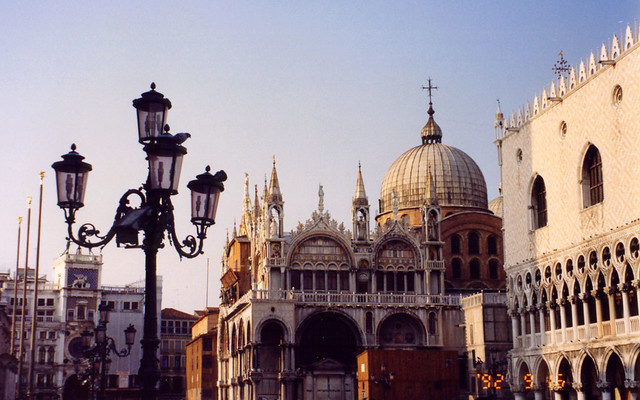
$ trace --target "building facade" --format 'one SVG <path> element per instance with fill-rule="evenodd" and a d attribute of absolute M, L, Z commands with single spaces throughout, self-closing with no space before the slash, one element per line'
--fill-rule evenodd
<path fill-rule="evenodd" d="M 509 305 L 514 343 L 510 368 L 511 385 L 518 399 L 637 399 L 640 376 L 640 330 L 639 301 L 637 293 L 640 270 L 640 187 L 637 182 L 640 160 L 640 118 L 636 110 L 640 100 L 640 54 L 637 31 L 628 26 L 621 37 L 616 36 L 596 54 L 591 54 L 586 61 L 559 73 L 559 77 L 529 104 L 505 119 L 499 110 L 496 119 L 496 139 L 501 167 L 504 217 L 505 265 L 508 277 Z"/>
<path fill-rule="evenodd" d="M 85 376 L 88 366 L 83 356 L 82 333 L 85 329 L 92 332 L 97 325 L 99 304 L 111 305 L 110 319 L 107 328 L 107 335 L 113 338 L 118 346 L 125 347 L 124 331 L 131 323 L 138 331 L 137 342 L 143 329 L 144 288 L 141 284 L 113 287 L 101 285 L 102 255 L 64 252 L 54 263 L 52 281 L 47 281 L 44 276 L 39 277 L 38 284 L 35 348 L 33 353 L 35 357 L 31 360 L 30 335 L 33 320 L 34 282 L 33 270 L 29 270 L 25 284 L 24 269 L 19 270 L 18 277 L 6 276 L 0 294 L 0 303 L 5 304 L 14 343 L 14 354 L 18 360 L 17 374 L 23 385 L 22 392 L 25 394 L 29 370 L 33 364 L 33 399 L 84 399 L 90 395 L 90 385 Z M 137 398 L 139 385 L 137 375 L 140 366 L 141 348 L 137 343 L 132 346 L 130 357 L 122 358 L 112 355 L 112 361 L 106 384 L 106 392 L 109 399 L 120 399 Z M 158 304 L 161 300 L 161 278 L 158 278 Z"/>
<path fill-rule="evenodd" d="M 160 350 L 160 366 L 161 370 L 159 398 L 169 400 L 174 399 L 183 400 L 186 396 L 186 387 L 185 383 L 186 371 L 186 344 L 191 340 L 192 332 L 192 324 L 198 319 L 195 315 L 186 313 L 172 308 L 166 308 L 161 310 L 161 326 L 160 337 L 161 341 Z"/>
<path fill-rule="evenodd" d="M 395 350 L 428 350 L 443 356 L 432 358 L 443 363 L 432 368 L 454 368 L 457 395 L 472 392 L 461 302 L 462 296 L 485 290 L 505 289 L 505 274 L 502 268 L 501 219 L 489 210 L 484 178 L 474 161 L 461 150 L 441 143 L 442 131 L 433 118 L 434 112 L 430 103 L 428 121 L 421 133 L 421 144 L 408 150 L 392 164 L 383 180 L 377 216 L 372 215 L 360 168 L 357 173 L 350 230 L 334 220 L 324 208 L 324 188 L 319 186 L 317 209 L 306 222 L 289 231 L 284 228 L 284 201 L 274 161 L 270 180 L 259 197 L 256 185 L 253 203 L 246 177 L 241 223 L 225 246 L 222 270 L 222 298 L 218 328 L 218 387 L 220 399 L 361 399 L 361 386 L 374 390 L 381 380 L 374 375 L 359 375 L 358 355 L 368 350 L 382 351 L 367 361 L 367 368 L 377 371 L 385 360 L 392 364 Z M 398 380 L 405 378 L 398 370 Z"/>
<path fill-rule="evenodd" d="M 218 378 L 217 351 L 217 333 L 219 309 L 214 307 L 210 307 L 198 313 L 201 317 L 192 325 L 192 340 L 186 345 L 187 361 L 186 369 L 187 387 L 187 400 L 218 400 L 218 394 L 217 386 Z"/>

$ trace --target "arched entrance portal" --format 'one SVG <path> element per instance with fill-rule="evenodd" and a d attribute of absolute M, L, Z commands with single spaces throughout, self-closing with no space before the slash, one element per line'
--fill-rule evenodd
<path fill-rule="evenodd" d="M 524 395 L 523 397 L 527 400 L 533 400 L 534 398 L 533 390 L 534 386 L 534 377 L 531 373 L 526 363 L 522 362 L 518 371 L 517 379 L 516 384 L 520 386 L 524 391 Z"/>
<path fill-rule="evenodd" d="M 624 384 L 625 380 L 625 373 L 623 365 L 619 357 L 616 353 L 612 353 L 609 358 L 606 369 L 606 378 L 608 385 L 608 389 L 611 391 L 612 399 L 626 399 L 630 398 L 628 389 L 626 389 Z"/>
<path fill-rule="evenodd" d="M 566 358 L 562 358 L 562 360 L 560 363 L 558 371 L 556 378 L 556 382 L 553 383 L 557 392 L 560 393 L 562 400 L 571 400 L 576 398 L 576 391 L 574 390 L 572 385 L 574 381 L 572 372 L 570 364 Z"/>
<path fill-rule="evenodd" d="M 536 384 L 533 389 L 536 390 L 537 388 L 541 400 L 550 400 L 554 398 L 553 393 L 550 387 L 550 378 L 549 369 L 547 364 L 545 360 L 542 360 L 538 367 L 538 373 L 534 377 Z"/>
<path fill-rule="evenodd" d="M 580 371 L 580 377 L 582 385 L 582 390 L 584 398 L 587 400 L 597 399 L 600 393 L 596 386 L 597 380 L 598 382 L 598 377 L 593 359 L 589 356 L 586 356 L 583 361 Z"/>
<path fill-rule="evenodd" d="M 265 322 L 259 330 L 259 342 L 257 345 L 257 363 L 256 367 L 260 370 L 262 374 L 256 385 L 255 390 L 256 398 L 272 400 L 286 398 L 287 388 L 289 384 L 286 380 L 282 380 L 283 371 L 290 369 L 288 363 L 286 354 L 288 350 L 285 344 L 285 330 L 280 321 L 274 320 L 270 320 Z M 242 388 L 235 388 L 233 395 L 233 399 L 241 399 L 250 398 L 250 394 L 246 393 L 246 397 L 243 396 Z"/>
<path fill-rule="evenodd" d="M 356 358 L 361 345 L 361 337 L 354 323 L 346 317 L 336 313 L 321 313 L 310 317 L 304 321 L 298 330 L 297 337 L 296 367 L 301 373 L 303 378 L 298 387 L 298 399 L 305 399 L 310 398 L 322 400 L 355 399 L 356 391 L 355 385 L 356 367 Z"/>

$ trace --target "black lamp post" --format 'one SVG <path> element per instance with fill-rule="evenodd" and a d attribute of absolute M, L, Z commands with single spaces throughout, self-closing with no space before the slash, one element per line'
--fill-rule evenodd
<path fill-rule="evenodd" d="M 108 320 L 109 307 L 102 303 L 99 307 L 100 319 L 93 333 L 86 329 L 81 333 L 83 349 L 83 354 L 87 359 L 90 367 L 89 376 L 91 380 L 91 392 L 95 394 L 94 390 L 96 377 L 99 377 L 98 395 L 98 399 L 102 400 L 105 399 L 106 378 L 111 362 L 110 354 L 113 352 L 117 357 L 127 357 L 135 340 L 136 329 L 131 324 L 124 330 L 126 347 L 118 351 L 114 339 L 106 335 Z M 91 337 L 95 336 L 95 343 L 91 347 Z"/>
<path fill-rule="evenodd" d="M 374 374 L 371 372 L 370 379 L 376 384 L 382 384 L 382 395 L 383 400 L 386 400 L 386 394 L 387 390 L 391 390 L 393 381 L 395 377 L 395 372 L 387 372 L 386 364 L 383 362 L 380 367 L 380 378 L 376 379 Z"/>
<path fill-rule="evenodd" d="M 166 232 L 170 242 L 181 257 L 192 258 L 201 254 L 208 227 L 214 224 L 219 195 L 224 189 L 223 183 L 228 178 L 223 170 L 211 175 L 208 165 L 205 172 L 199 175 L 187 185 L 192 193 L 192 222 L 196 227 L 196 236 L 190 235 L 181 241 L 176 236 L 171 196 L 177 194 L 183 156 L 188 152 L 181 144 L 191 135 L 187 133 L 170 134 L 166 119 L 172 103 L 156 90 L 152 82 L 151 90 L 132 102 L 137 111 L 139 141 L 147 155 L 149 171 L 146 183 L 139 189 L 130 189 L 121 197 L 112 226 L 104 236 L 91 222 L 81 225 L 76 235 L 73 231 L 76 211 L 83 206 L 88 173 L 92 168 L 76 150 L 75 144 L 71 148 L 71 152 L 62 156 L 63 160 L 52 165 L 56 172 L 58 193 L 58 205 L 64 210 L 69 239 L 78 245 L 86 248 L 103 247 L 115 237 L 117 245 L 127 248 L 142 248 L 145 253 L 145 305 L 143 337 L 141 341 L 143 353 L 139 373 L 142 384 L 142 399 L 156 399 L 156 384 L 160 375 L 157 354 L 158 347 L 156 285 L 156 257 L 159 248 L 163 247 L 163 241 Z M 131 207 L 129 199 L 132 195 L 140 201 L 138 207 Z M 139 232 L 143 233 L 142 245 L 138 240 Z"/>

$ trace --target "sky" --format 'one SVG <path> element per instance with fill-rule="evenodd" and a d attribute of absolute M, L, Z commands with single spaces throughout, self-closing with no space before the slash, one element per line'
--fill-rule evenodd
<path fill-rule="evenodd" d="M 196 233 L 190 219 L 188 182 L 207 167 L 226 170 L 228 177 L 219 205 L 216 225 L 210 228 L 202 257 L 183 261 L 168 243 L 158 254 L 158 273 L 163 276 L 163 306 L 190 312 L 207 306 L 207 263 L 209 267 L 208 306 L 218 306 L 221 258 L 226 236 L 241 219 L 244 173 L 248 173 L 252 191 L 256 183 L 260 193 L 275 159 L 283 197 L 286 232 L 307 220 L 318 205 L 318 185 L 323 184 L 325 207 L 337 221 L 351 225 L 351 204 L 359 162 L 371 208 L 375 214 L 382 180 L 391 163 L 405 151 L 420 144 L 420 132 L 427 120 L 428 96 L 422 88 L 430 77 L 437 90 L 433 92 L 434 117 L 443 130 L 443 142 L 465 151 L 478 163 L 486 179 L 490 200 L 498 196 L 499 173 L 492 127 L 498 98 L 505 113 L 516 111 L 555 79 L 552 69 L 561 50 L 570 65 L 576 65 L 635 22 L 640 14 L 638 1 L 603 2 L 595 1 L 326 1 L 218 1 L 0 2 L 0 130 L 4 142 L 0 165 L 2 206 L 0 210 L 0 272 L 15 271 L 18 248 L 18 217 L 23 217 L 20 266 L 25 266 L 28 196 L 34 197 L 28 265 L 36 266 L 40 170 L 45 172 L 39 269 L 51 279 L 53 261 L 65 251 L 67 233 L 62 211 L 56 205 L 55 179 L 51 164 L 67 153 L 72 142 L 92 166 L 84 207 L 77 214 L 78 224 L 91 222 L 105 234 L 110 228 L 120 195 L 146 181 L 146 158 L 137 140 L 135 111 L 130 102 L 148 89 L 151 82 L 174 104 L 167 118 L 173 132 L 190 132 L 178 195 L 173 198 L 178 237 Z M 144 255 L 141 250 L 117 248 L 112 242 L 103 249 L 103 285 L 122 285 L 144 279 Z"/>

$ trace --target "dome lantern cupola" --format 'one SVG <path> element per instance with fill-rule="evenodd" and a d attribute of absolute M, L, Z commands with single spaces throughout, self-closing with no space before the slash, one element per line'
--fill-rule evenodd
<path fill-rule="evenodd" d="M 442 208 L 469 209 L 481 209 L 486 210 L 488 206 L 486 185 L 482 172 L 473 159 L 461 150 L 442 143 L 442 131 L 433 118 L 432 90 L 437 89 L 429 78 L 428 85 L 422 88 L 429 93 L 428 121 L 421 132 L 422 144 L 408 150 L 394 161 L 388 170 L 382 182 L 379 203 L 379 217 L 392 212 L 394 201 L 394 193 L 396 193 L 399 210 L 418 210 L 425 202 L 436 201 Z"/>
<path fill-rule="evenodd" d="M 435 112 L 432 107 L 432 103 L 430 101 L 428 110 L 429 118 L 427 124 L 423 128 L 421 132 L 422 144 L 441 143 L 442 137 L 442 131 L 438 124 L 434 121 L 433 115 Z"/>

